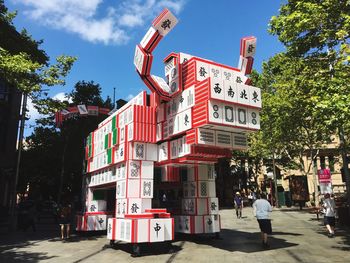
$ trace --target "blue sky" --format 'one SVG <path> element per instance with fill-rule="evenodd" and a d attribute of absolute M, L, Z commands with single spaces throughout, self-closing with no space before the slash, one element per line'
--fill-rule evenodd
<path fill-rule="evenodd" d="M 128 0 L 124 1 L 110 0 L 5 0 L 5 4 L 11 11 L 18 10 L 18 17 L 13 21 L 18 30 L 24 28 L 37 40 L 45 40 L 41 46 L 54 62 L 55 57 L 62 54 L 76 56 L 77 60 L 66 80 L 66 85 L 52 88 L 49 94 L 53 97 L 71 91 L 75 83 L 82 80 L 95 82 L 101 84 L 103 97 L 113 97 L 113 87 L 116 87 L 116 98 L 129 99 L 141 91 L 147 89 L 135 71 L 133 60 L 135 47 L 147 31 L 153 19 L 164 7 L 168 7 L 176 16 L 179 22 L 172 32 L 163 39 L 153 53 L 154 61 L 151 74 L 164 76 L 164 68 L 161 60 L 171 52 L 182 52 L 202 57 L 224 64 L 236 67 L 239 59 L 239 43 L 241 37 L 252 35 L 257 37 L 257 49 L 253 68 L 260 71 L 262 62 L 284 49 L 277 38 L 268 34 L 268 24 L 271 17 L 278 14 L 279 6 L 286 1 L 278 0 L 271 1 L 263 0 L 218 0 L 214 1 L 200 0 Z M 30 116 L 36 117 L 31 107 Z M 31 133 L 28 128 L 26 134 Z"/>

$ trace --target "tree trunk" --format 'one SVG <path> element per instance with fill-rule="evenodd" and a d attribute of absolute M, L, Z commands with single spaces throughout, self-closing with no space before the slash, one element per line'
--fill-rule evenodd
<path fill-rule="evenodd" d="M 348 213 L 350 216 L 350 175 L 348 167 L 349 163 L 347 158 L 346 143 L 344 133 L 344 131 L 342 127 L 339 127 L 339 132 L 340 146 L 340 150 L 342 158 L 343 164 L 343 168 L 345 176 L 346 182 L 347 201 L 348 207 Z"/>
<path fill-rule="evenodd" d="M 318 183 L 317 172 L 317 163 L 314 159 L 316 156 L 313 155 L 313 150 L 311 150 L 311 156 L 310 156 L 312 164 L 313 170 L 312 168 L 313 174 L 314 191 L 315 195 L 315 207 L 319 207 L 319 195 L 318 186 L 317 181 Z"/>
<path fill-rule="evenodd" d="M 68 143 L 66 138 L 64 138 L 64 143 L 62 155 L 61 164 L 60 182 L 58 191 L 57 202 L 59 204 L 61 204 L 62 193 L 63 187 L 64 178 L 65 168 L 65 155 Z"/>

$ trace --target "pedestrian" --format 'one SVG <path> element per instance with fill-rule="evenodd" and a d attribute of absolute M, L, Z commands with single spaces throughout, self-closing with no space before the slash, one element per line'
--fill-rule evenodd
<path fill-rule="evenodd" d="M 70 233 L 71 215 L 71 208 L 70 204 L 66 203 L 65 204 L 60 210 L 59 213 L 59 223 L 61 231 L 61 240 L 64 240 L 65 238 L 65 231 L 66 233 L 66 238 L 69 239 L 70 237 Z"/>
<path fill-rule="evenodd" d="M 234 205 L 236 213 L 237 218 L 242 218 L 243 199 L 242 198 L 240 194 L 240 192 L 236 192 L 236 194 L 234 198 Z"/>
<path fill-rule="evenodd" d="M 272 230 L 271 221 L 269 215 L 270 212 L 272 212 L 272 207 L 268 201 L 266 199 L 266 195 L 265 193 L 261 193 L 260 197 L 261 198 L 256 200 L 253 204 L 254 214 L 257 219 L 261 231 L 261 235 L 262 243 L 263 248 L 269 248 L 268 237 L 268 235 L 272 234 Z"/>
<path fill-rule="evenodd" d="M 250 190 L 248 197 L 250 207 L 251 206 L 252 206 L 256 199 L 256 195 L 254 191 L 252 190 Z"/>
<path fill-rule="evenodd" d="M 326 197 L 325 198 L 322 205 L 324 209 L 324 224 L 326 227 L 328 231 L 328 237 L 330 238 L 334 237 L 335 231 L 334 232 L 335 224 L 335 215 L 336 211 L 335 207 L 335 203 L 334 199 L 331 199 L 329 193 L 326 193 L 324 197 Z"/>

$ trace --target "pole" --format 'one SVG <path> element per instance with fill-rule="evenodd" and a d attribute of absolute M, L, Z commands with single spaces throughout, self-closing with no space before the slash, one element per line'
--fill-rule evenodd
<path fill-rule="evenodd" d="M 113 91 L 114 89 L 113 94 L 113 107 L 115 110 L 116 105 L 115 100 L 115 89 L 117 88 L 113 87 Z"/>
<path fill-rule="evenodd" d="M 18 142 L 18 152 L 17 159 L 15 176 L 13 186 L 12 193 L 12 197 L 10 209 L 10 230 L 15 231 L 17 227 L 17 218 L 16 213 L 17 189 L 17 185 L 18 181 L 20 164 L 21 158 L 21 154 L 23 145 L 24 129 L 27 101 L 27 93 L 23 93 L 22 100 L 21 117 L 20 122 L 20 126 Z"/>
<path fill-rule="evenodd" d="M 343 126 L 340 126 L 339 129 L 340 148 L 340 149 L 343 162 L 343 168 L 345 176 L 346 182 L 345 180 L 346 186 L 347 197 L 348 211 L 348 215 L 350 215 L 350 175 L 348 165 L 349 167 L 349 162 L 347 156 L 346 146 L 346 142 L 344 133 Z"/>
<path fill-rule="evenodd" d="M 275 206 L 278 207 L 279 207 L 278 193 L 277 186 L 277 178 L 276 174 L 275 159 L 275 151 L 273 151 L 273 175 L 274 179 L 275 193 L 275 198 L 276 202 Z"/>
<path fill-rule="evenodd" d="M 313 178 L 314 184 L 315 200 L 315 207 L 319 207 L 319 194 L 317 180 L 318 182 L 317 175 L 317 164 L 316 160 L 314 160 L 313 152 L 311 149 L 311 159 L 313 167 Z"/>

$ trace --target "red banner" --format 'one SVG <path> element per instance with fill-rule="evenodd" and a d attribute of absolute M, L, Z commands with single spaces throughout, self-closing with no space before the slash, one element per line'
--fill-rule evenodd
<path fill-rule="evenodd" d="M 318 171 L 318 178 L 320 183 L 331 183 L 331 173 L 329 169 L 321 169 L 319 170 Z"/>

